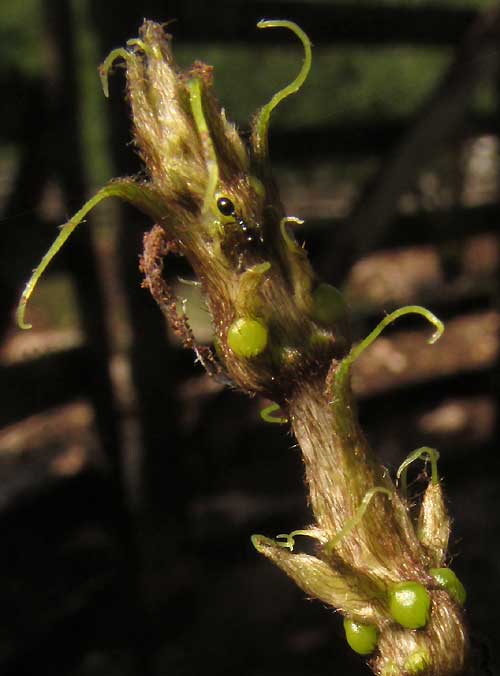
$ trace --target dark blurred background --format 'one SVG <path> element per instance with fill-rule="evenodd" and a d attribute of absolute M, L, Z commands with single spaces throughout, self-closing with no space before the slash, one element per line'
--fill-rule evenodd
<path fill-rule="evenodd" d="M 431 348 L 424 321 L 405 319 L 386 332 L 358 363 L 354 379 L 362 420 L 371 442 L 392 472 L 416 446 L 436 446 L 453 519 L 452 564 L 468 589 L 468 614 L 483 674 L 497 673 L 500 587 L 499 436 L 499 120 L 500 7 L 485 0 L 374 0 L 334 2 L 127 2 L 87 0 L 4 0 L 0 7 L 0 331 L 0 673 L 5 675 L 128 676 L 235 674 L 242 676 L 369 674 L 362 660 L 346 648 L 339 617 L 304 595 L 250 547 L 250 534 L 288 532 L 310 522 L 299 452 L 285 431 L 259 420 L 264 401 L 250 400 L 209 380 L 169 332 L 159 311 L 141 285 L 137 266 L 143 232 L 151 226 L 141 215 L 112 202 L 100 206 L 57 257 L 38 289 L 28 311 L 33 331 L 20 332 L 12 315 L 24 282 L 66 220 L 110 177 L 137 173 L 140 167 L 131 144 L 122 70 L 116 67 L 109 102 L 102 97 L 96 68 L 110 50 L 136 36 L 143 17 L 171 23 L 176 56 L 183 66 L 198 58 L 213 64 L 221 103 L 244 132 L 254 111 L 295 75 L 303 55 L 295 37 L 285 31 L 258 31 L 254 26 L 260 18 L 293 18 L 308 32 L 315 46 L 312 72 L 302 91 L 275 110 L 271 127 L 271 154 L 289 214 L 307 220 L 299 232 L 322 278 L 343 288 L 352 310 L 355 337 L 363 337 L 386 312 L 406 303 L 424 304 L 447 322 L 444 338 Z M 181 281 L 190 274 L 177 262 L 169 272 L 200 340 L 210 341 L 210 325 L 196 288 Z M 416 468 L 413 489 L 418 496 L 425 484 Z"/>

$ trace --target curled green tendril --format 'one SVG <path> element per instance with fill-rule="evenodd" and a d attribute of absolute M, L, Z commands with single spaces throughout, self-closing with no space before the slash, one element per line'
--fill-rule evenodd
<path fill-rule="evenodd" d="M 335 373 L 333 387 L 333 397 L 331 403 L 340 432 L 345 436 L 349 436 L 355 433 L 355 423 L 352 415 L 348 415 L 349 407 L 348 383 L 351 366 L 356 360 L 376 339 L 387 326 L 400 317 L 409 314 L 419 314 L 428 320 L 436 329 L 429 340 L 431 344 L 437 341 L 444 331 L 444 325 L 435 315 L 425 308 L 416 305 L 403 307 L 387 315 L 365 339 L 351 349 L 349 353 L 339 364 Z"/>
<path fill-rule="evenodd" d="M 267 157 L 268 149 L 267 132 L 271 113 L 282 100 L 295 93 L 300 89 L 307 77 L 310 71 L 312 58 L 311 53 L 311 43 L 308 37 L 302 29 L 293 22 L 286 20 L 262 20 L 257 23 L 257 28 L 285 28 L 291 30 L 300 40 L 304 49 L 304 62 L 297 76 L 292 82 L 275 94 L 267 104 L 259 111 L 255 127 L 256 151 L 260 159 Z"/>
<path fill-rule="evenodd" d="M 109 99 L 109 84 L 108 80 L 109 76 L 109 72 L 117 59 L 121 58 L 126 61 L 132 57 L 132 54 L 124 48 L 116 48 L 110 52 L 103 62 L 99 67 L 99 74 L 103 91 L 105 97 Z"/>
<path fill-rule="evenodd" d="M 431 463 L 431 483 L 434 485 L 438 484 L 439 478 L 437 468 L 437 462 L 440 456 L 439 452 L 435 449 L 428 447 L 420 447 L 409 454 L 400 466 L 396 475 L 399 482 L 400 480 L 400 489 L 403 496 L 407 497 L 407 470 L 410 464 L 411 464 L 418 459 L 426 457 Z"/>
<path fill-rule="evenodd" d="M 202 96 L 202 84 L 200 78 L 192 78 L 187 84 L 189 95 L 191 111 L 205 153 L 205 157 L 208 171 L 208 178 L 203 207 L 203 213 L 207 212 L 213 202 L 219 178 L 219 171 L 215 149 L 212 140 L 203 109 Z"/>
<path fill-rule="evenodd" d="M 341 362 L 336 375 L 336 389 L 340 391 L 346 382 L 351 366 L 362 353 L 371 345 L 387 326 L 400 317 L 409 314 L 419 314 L 428 320 L 436 329 L 429 340 L 429 344 L 433 344 L 440 338 L 444 331 L 444 324 L 431 312 L 425 308 L 420 306 L 413 305 L 411 306 L 405 306 L 394 311 L 385 317 L 365 339 L 351 349 L 348 355 Z"/>
<path fill-rule="evenodd" d="M 288 548 L 292 553 L 295 546 L 295 539 L 294 539 L 297 535 L 306 536 L 318 540 L 323 540 L 322 536 L 315 532 L 310 530 L 295 530 L 288 534 L 280 534 L 276 536 L 276 544 L 282 547 Z M 284 540 L 282 543 L 279 539 Z"/>
<path fill-rule="evenodd" d="M 260 415 L 262 419 L 266 422 L 276 424 L 284 424 L 288 423 L 288 418 L 285 417 L 275 416 L 272 414 L 281 408 L 278 403 L 273 403 L 260 411 Z"/>
<path fill-rule="evenodd" d="M 52 260 L 76 228 L 85 218 L 89 212 L 101 202 L 110 197 L 117 197 L 134 205 L 160 222 L 165 217 L 165 211 L 162 207 L 160 198 L 152 189 L 145 185 L 138 184 L 130 180 L 116 180 L 104 187 L 93 197 L 66 223 L 62 225 L 59 234 L 32 274 L 24 289 L 16 311 L 16 320 L 20 329 L 29 329 L 33 326 L 25 321 L 25 313 L 27 304 L 39 280 Z"/>
<path fill-rule="evenodd" d="M 386 327 L 400 317 L 409 314 L 417 314 L 421 315 L 429 321 L 436 329 L 429 340 L 429 344 L 433 344 L 440 338 L 444 331 L 444 323 L 436 317 L 432 312 L 423 307 L 413 305 L 400 308 L 387 315 L 366 338 L 352 349 L 347 359 L 352 363 L 359 357 L 362 352 L 370 346 Z"/>
<path fill-rule="evenodd" d="M 353 517 L 347 520 L 344 526 L 335 537 L 328 541 L 325 546 L 325 553 L 331 553 L 341 540 L 349 534 L 361 521 L 374 495 L 378 493 L 384 493 L 391 499 L 391 493 L 388 489 L 381 487 L 374 487 L 366 493 L 359 507 Z"/>

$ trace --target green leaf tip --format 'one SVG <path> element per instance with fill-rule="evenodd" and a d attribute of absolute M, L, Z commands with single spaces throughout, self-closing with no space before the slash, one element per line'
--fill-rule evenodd
<path fill-rule="evenodd" d="M 260 159 L 264 159 L 268 155 L 267 138 L 267 134 L 271 112 L 276 108 L 279 103 L 289 96 L 299 91 L 308 76 L 311 67 L 312 59 L 311 43 L 309 37 L 298 25 L 291 21 L 287 20 L 262 20 L 257 23 L 258 29 L 267 28 L 285 28 L 291 31 L 298 37 L 302 44 L 304 49 L 304 61 L 300 70 L 294 80 L 275 94 L 267 104 L 262 107 L 257 116 L 254 126 L 254 142 L 256 154 Z"/>

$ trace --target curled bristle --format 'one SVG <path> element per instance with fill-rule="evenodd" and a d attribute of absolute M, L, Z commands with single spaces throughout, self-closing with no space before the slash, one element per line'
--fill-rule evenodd
<path fill-rule="evenodd" d="M 325 534 L 318 529 L 301 529 L 295 530 L 288 534 L 280 534 L 276 536 L 276 544 L 283 547 L 288 548 L 292 553 L 295 546 L 295 537 L 299 535 L 309 537 L 320 541 L 324 543 L 325 541 Z"/>
<path fill-rule="evenodd" d="M 131 58 L 131 54 L 124 48 L 116 48 L 110 52 L 104 61 L 99 67 L 99 74 L 103 91 L 105 97 L 109 99 L 109 72 L 113 66 L 115 61 L 119 58 L 126 60 Z"/>

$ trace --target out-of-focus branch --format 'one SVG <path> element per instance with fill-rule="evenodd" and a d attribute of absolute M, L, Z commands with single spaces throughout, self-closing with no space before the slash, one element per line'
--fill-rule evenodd
<path fill-rule="evenodd" d="M 352 262 L 375 246 L 385 235 L 397 210 L 398 200 L 404 190 L 408 188 L 420 170 L 433 156 L 438 148 L 448 141 L 463 124 L 470 101 L 479 83 L 492 75 L 498 67 L 500 44 L 500 8 L 496 7 L 481 15 L 473 24 L 450 67 L 436 90 L 424 106 L 416 122 L 407 132 L 392 152 L 379 173 L 362 194 L 351 218 L 341 234 L 336 249 L 340 254 L 335 262 L 335 274 L 342 277 Z"/>

